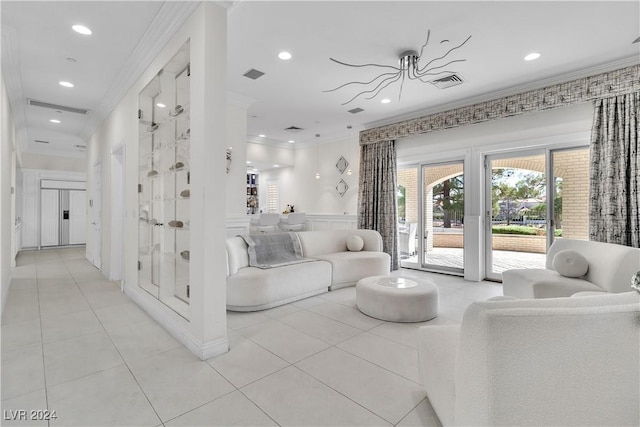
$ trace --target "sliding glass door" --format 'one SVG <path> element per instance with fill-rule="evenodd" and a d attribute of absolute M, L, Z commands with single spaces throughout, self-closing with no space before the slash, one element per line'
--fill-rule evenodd
<path fill-rule="evenodd" d="M 497 156 L 488 156 L 485 161 L 486 177 L 485 219 L 486 253 L 486 278 L 493 280 L 501 280 L 501 273 L 507 269 L 528 268 L 544 268 L 547 249 L 555 239 L 564 237 L 588 240 L 588 212 L 589 148 L 529 151 Z"/>
<path fill-rule="evenodd" d="M 463 161 L 416 165 L 400 169 L 398 173 L 398 209 L 400 221 L 399 228 L 399 250 L 402 267 L 463 274 L 464 270 L 463 248 L 464 244 L 464 168 Z"/>

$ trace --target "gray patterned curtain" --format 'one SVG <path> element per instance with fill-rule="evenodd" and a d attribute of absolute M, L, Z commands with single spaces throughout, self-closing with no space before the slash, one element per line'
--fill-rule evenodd
<path fill-rule="evenodd" d="M 640 248 L 640 145 L 638 133 L 640 129 L 639 123 L 640 115 L 640 91 L 610 98 L 594 101 L 594 114 L 591 138 L 590 199 L 590 240 L 619 244 Z"/>
<path fill-rule="evenodd" d="M 396 271 L 399 267 L 398 260 L 397 197 L 397 172 L 395 140 L 373 143 L 361 146 L 359 175 L 358 214 L 358 228 L 376 230 L 382 235 L 384 251 L 391 256 L 391 269 Z"/>

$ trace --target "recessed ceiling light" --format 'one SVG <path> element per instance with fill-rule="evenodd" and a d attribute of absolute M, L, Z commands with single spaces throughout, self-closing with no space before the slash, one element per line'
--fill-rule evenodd
<path fill-rule="evenodd" d="M 246 163 L 247 164 L 251 164 L 251 161 L 247 160 Z"/>
<path fill-rule="evenodd" d="M 51 123 L 55 123 L 57 124 L 61 123 L 61 121 L 56 119 L 51 119 L 50 121 Z"/>
<path fill-rule="evenodd" d="M 386 104 L 391 102 L 391 100 L 387 98 L 384 99 L 383 100 L 382 98 L 381 103 Z"/>
<path fill-rule="evenodd" d="M 75 85 L 70 82 L 64 81 L 60 81 L 59 84 L 60 85 L 64 87 L 71 88 L 75 87 L 73 86 Z"/>
<path fill-rule="evenodd" d="M 165 104 L 161 103 L 157 103 L 156 106 L 160 108 L 165 108 L 166 106 Z"/>
<path fill-rule="evenodd" d="M 266 137 L 266 135 L 264 134 L 259 134 L 258 136 L 262 138 Z"/>
<path fill-rule="evenodd" d="M 540 53 L 534 52 L 532 52 L 524 57 L 524 60 L 529 61 L 531 61 L 537 59 L 541 56 Z"/>
<path fill-rule="evenodd" d="M 274 164 L 273 167 L 276 168 L 280 167 L 280 165 L 276 164 Z"/>
<path fill-rule="evenodd" d="M 291 143 L 295 143 L 295 141 L 294 140 L 290 140 L 287 142 Z"/>
<path fill-rule="evenodd" d="M 292 54 L 286 51 L 283 51 L 279 53 L 278 56 L 281 60 L 288 60 L 292 58 Z"/>
<path fill-rule="evenodd" d="M 86 26 L 77 24 L 72 26 L 72 29 L 78 33 L 84 35 L 91 35 L 92 33 L 92 31 L 87 27 Z"/>

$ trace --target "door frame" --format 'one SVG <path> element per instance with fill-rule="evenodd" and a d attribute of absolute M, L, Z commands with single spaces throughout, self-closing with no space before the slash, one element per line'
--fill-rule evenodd
<path fill-rule="evenodd" d="M 92 251 L 90 260 L 95 267 L 102 271 L 102 262 L 101 258 L 102 252 L 102 237 L 101 233 L 102 207 L 102 160 L 100 159 L 93 164 L 93 169 L 92 171 L 93 177 L 91 197 L 89 200 L 89 207 L 91 208 L 92 216 L 91 228 L 90 228 L 92 236 Z M 99 215 L 96 215 L 96 200 L 100 209 Z"/>
<path fill-rule="evenodd" d="M 126 162 L 126 147 L 124 143 L 120 143 L 111 150 L 110 167 L 111 171 L 110 176 L 111 207 L 110 246 L 110 259 L 109 280 L 124 282 L 125 250 L 125 240 L 124 236 L 125 226 L 125 214 L 126 198 L 125 194 Z"/>

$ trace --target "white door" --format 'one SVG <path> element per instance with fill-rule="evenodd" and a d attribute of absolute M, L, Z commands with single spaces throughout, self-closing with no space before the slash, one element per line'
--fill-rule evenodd
<path fill-rule="evenodd" d="M 101 207 L 102 185 L 102 172 L 101 163 L 94 165 L 93 175 L 94 181 L 91 206 L 92 210 L 92 221 L 90 230 L 91 230 L 93 237 L 92 242 L 93 240 L 92 263 L 99 269 L 101 269 Z"/>
<path fill-rule="evenodd" d="M 41 211 L 40 246 L 55 246 L 59 245 L 59 214 L 59 190 L 49 189 L 41 189 Z"/>
<path fill-rule="evenodd" d="M 82 244 L 86 243 L 86 220 L 87 216 L 86 201 L 86 191 L 82 190 L 70 190 L 69 195 L 69 244 Z"/>

